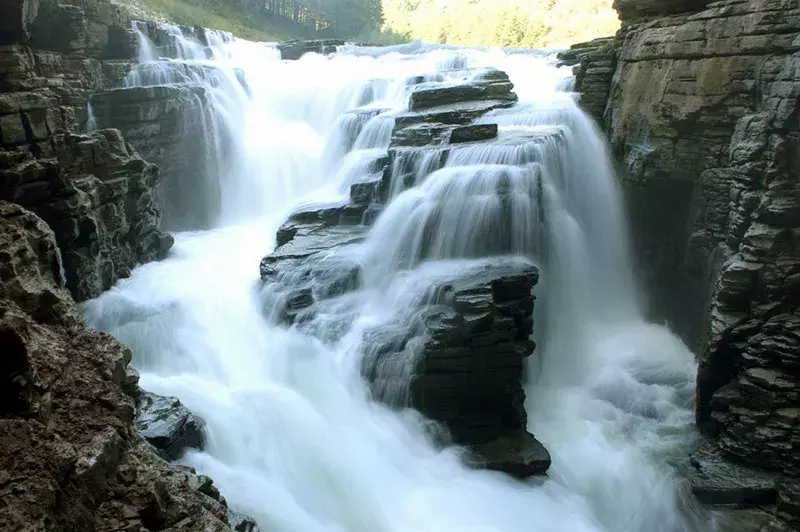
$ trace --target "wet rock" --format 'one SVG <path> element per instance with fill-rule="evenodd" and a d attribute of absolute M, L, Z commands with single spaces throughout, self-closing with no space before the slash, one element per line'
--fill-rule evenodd
<path fill-rule="evenodd" d="M 110 90 L 94 94 L 91 101 L 98 127 L 119 129 L 128 141 L 145 159 L 158 165 L 161 173 L 158 192 L 163 210 L 167 215 L 163 221 L 163 227 L 172 230 L 203 229 L 211 227 L 217 217 L 221 195 L 218 176 L 209 174 L 212 170 L 207 164 L 206 154 L 215 149 L 207 143 L 206 119 L 211 105 L 205 88 L 196 84 L 175 84 Z"/>
<path fill-rule="evenodd" d="M 157 451 L 160 456 L 167 460 L 175 460 L 181 457 L 187 449 L 193 448 L 202 450 L 205 443 L 205 437 L 204 432 L 205 422 L 185 408 L 176 397 L 165 397 L 142 391 L 137 401 L 136 427 L 141 436 L 145 438 Z"/>
<path fill-rule="evenodd" d="M 603 123 L 617 61 L 617 41 L 612 38 L 600 38 L 589 42 L 572 45 L 568 51 L 559 53 L 558 57 L 562 65 L 574 66 L 575 81 L 574 90 L 580 94 L 580 102 L 581 108 L 601 124 Z"/>
<path fill-rule="evenodd" d="M 474 445 L 471 448 L 477 459 L 476 464 L 491 470 L 499 471 L 517 478 L 526 478 L 532 476 L 545 474 L 551 464 L 551 457 L 546 448 L 530 434 L 524 430 L 512 435 L 501 437 L 492 442 Z"/>
<path fill-rule="evenodd" d="M 516 102 L 508 99 L 486 99 L 488 100 L 469 101 L 425 108 L 419 111 L 412 111 L 395 116 L 396 129 L 402 129 L 419 123 L 439 123 L 459 125 L 465 125 L 492 110 L 510 107 Z"/>
<path fill-rule="evenodd" d="M 254 520 L 228 508 L 227 515 L 228 522 L 232 530 L 236 532 L 261 532 L 261 530 Z"/>
<path fill-rule="evenodd" d="M 513 90 L 513 85 L 509 80 L 507 74 L 501 71 L 491 71 L 489 75 L 477 76 L 473 79 L 460 81 L 433 83 L 421 83 L 413 86 L 410 102 L 410 110 L 417 112 L 432 108 L 481 100 L 490 100 L 507 101 L 513 103 L 517 101 L 517 97 Z"/>
<path fill-rule="evenodd" d="M 692 481 L 692 490 L 699 501 L 705 504 L 732 506 L 743 508 L 774 504 L 777 498 L 777 489 L 778 475 L 734 464 L 726 460 L 712 445 L 708 444 L 693 454 L 691 461 L 695 471 Z"/>
<path fill-rule="evenodd" d="M 393 133 L 391 146 L 413 147 L 431 145 L 452 144 L 468 142 L 484 141 L 496 138 L 498 129 L 496 124 L 474 124 L 461 126 L 431 123 L 421 123 L 397 130 Z"/>
<path fill-rule="evenodd" d="M 430 286 L 418 309 L 411 309 L 405 319 L 366 332 L 364 361 L 362 369 L 376 399 L 391 405 L 412 407 L 443 425 L 455 443 L 466 445 L 473 449 L 481 465 L 521 477 L 544 473 L 549 465 L 549 454 L 525 429 L 527 418 L 524 407 L 525 394 L 522 385 L 523 362 L 535 349 L 530 339 L 533 323 L 533 302 L 532 289 L 538 279 L 538 271 L 531 265 L 511 259 L 496 259 L 464 272 L 447 282 Z"/>
<path fill-rule="evenodd" d="M 319 39 L 321 40 L 289 41 L 280 42 L 277 46 L 283 60 L 297 60 L 307 53 L 331 54 L 336 52 L 338 47 L 344 45 L 344 41 L 335 39 Z"/>

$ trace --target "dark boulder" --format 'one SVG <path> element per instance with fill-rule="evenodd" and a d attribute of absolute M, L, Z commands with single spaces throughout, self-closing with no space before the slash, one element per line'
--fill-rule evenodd
<path fill-rule="evenodd" d="M 205 443 L 205 437 L 204 432 L 205 422 L 185 408 L 177 398 L 160 396 L 149 392 L 142 391 L 137 402 L 136 429 L 157 451 L 166 460 L 177 460 L 188 448 L 202 449 Z"/>
<path fill-rule="evenodd" d="M 321 40 L 287 41 L 279 43 L 277 47 L 280 52 L 282 60 L 297 60 L 307 53 L 331 54 L 336 52 L 338 47 L 345 44 L 343 40 L 331 39 L 319 39 Z"/>

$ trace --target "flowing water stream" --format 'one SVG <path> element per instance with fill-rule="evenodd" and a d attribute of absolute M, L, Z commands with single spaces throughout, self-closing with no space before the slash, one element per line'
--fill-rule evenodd
<path fill-rule="evenodd" d="M 197 110 L 207 114 L 205 145 L 214 182 L 195 185 L 218 189 L 218 220 L 214 230 L 176 233 L 176 245 L 166 260 L 141 266 L 130 277 L 84 307 L 89 325 L 109 332 L 132 347 L 143 389 L 176 396 L 208 422 L 207 450 L 189 453 L 182 461 L 213 478 L 234 509 L 256 518 L 264 531 L 425 532 L 551 531 L 666 532 L 711 530 L 714 524 L 694 504 L 671 464 L 683 461 L 693 442 L 694 355 L 667 329 L 644 321 L 631 265 L 622 206 L 604 140 L 567 91 L 572 78 L 543 54 L 411 45 L 386 49 L 345 48 L 331 58 L 311 54 L 298 61 L 281 61 L 275 47 L 210 32 L 205 47 L 176 28 L 161 27 L 172 43 L 169 54 L 146 38 L 141 51 L 142 64 L 128 76 L 128 86 L 192 81 L 207 91 Z M 429 423 L 413 412 L 392 410 L 371 401 L 359 370 L 364 328 L 397 319 L 433 279 L 449 277 L 499 254 L 515 255 L 540 267 L 535 336 L 538 346 L 525 375 L 530 429 L 549 449 L 554 460 L 547 479 L 518 481 L 499 473 L 466 468 L 456 448 L 438 449 L 431 440 Z M 453 151 L 445 167 L 423 160 L 411 161 L 415 179 L 410 188 L 394 186 L 391 201 L 363 243 L 342 248 L 364 269 L 363 286 L 316 319 L 317 334 L 272 323 L 268 315 L 280 294 L 259 285 L 258 261 L 274 248 L 276 228 L 300 205 L 345 199 L 349 188 L 388 147 L 395 116 L 407 108 L 407 79 L 417 77 L 444 83 L 460 69 L 492 66 L 509 73 L 520 103 L 478 119 L 501 126 L 497 141 Z"/>

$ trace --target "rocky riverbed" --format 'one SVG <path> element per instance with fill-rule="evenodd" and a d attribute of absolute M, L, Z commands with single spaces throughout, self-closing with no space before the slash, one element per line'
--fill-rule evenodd
<path fill-rule="evenodd" d="M 155 23 L 133 25 L 131 12 L 107 0 L 6 0 L 0 7 L 0 341 L 3 352 L 0 392 L 0 528 L 62 530 L 257 530 L 255 522 L 231 510 L 211 479 L 168 463 L 207 443 L 207 424 L 177 400 L 140 390 L 130 350 L 108 335 L 86 329 L 76 303 L 99 296 L 139 265 L 166 257 L 174 241 L 166 230 L 213 228 L 219 217 L 221 169 L 233 166 L 231 142 L 212 143 L 226 132 L 207 112 L 219 87 L 249 93 L 242 75 L 222 78 L 205 65 L 169 74 L 137 64 L 143 34 L 162 56 L 177 53 L 178 39 L 190 38 L 201 55 L 232 36 L 200 28 L 173 30 Z M 724 511 L 722 530 L 791 530 L 800 525 L 800 317 L 800 127 L 796 105 L 800 96 L 800 7 L 786 0 L 615 1 L 624 26 L 617 36 L 579 45 L 559 56 L 563 64 L 574 66 L 582 106 L 607 135 L 622 178 L 638 266 L 650 294 L 651 318 L 668 322 L 699 355 L 695 418 L 705 441 L 681 463 L 698 501 Z M 372 398 L 395 409 L 413 408 L 443 427 L 435 444 L 462 444 L 465 463 L 522 477 L 544 475 L 551 464 L 550 452 L 528 430 L 522 368 L 538 359 L 531 339 L 539 267 L 524 261 L 498 258 L 434 281 L 393 323 L 363 330 L 365 353 L 360 369 Z M 491 118 L 519 101 L 507 73 L 493 68 L 468 69 L 454 66 L 407 79 L 408 110 L 386 116 L 390 146 L 367 160 L 341 202 L 297 209 L 277 231 L 277 247 L 260 262 L 264 317 L 328 343 L 342 336 L 317 318 L 336 312 L 348 328 L 353 294 L 365 286 L 365 265 L 351 251 L 361 244 L 389 202 L 472 147 L 551 145 L 563 142 L 563 132 L 554 127 L 505 132 Z M 387 109 L 358 107 L 345 114 L 341 153 L 351 150 L 367 123 Z M 287 42 L 275 49 L 285 59 L 335 52 L 341 41 Z M 418 261 L 433 253 L 436 216 L 422 232 Z M 508 203 L 510 176 L 501 176 L 493 195 Z"/>

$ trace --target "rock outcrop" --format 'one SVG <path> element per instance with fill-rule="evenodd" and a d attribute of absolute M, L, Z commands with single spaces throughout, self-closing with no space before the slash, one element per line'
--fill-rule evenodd
<path fill-rule="evenodd" d="M 234 524 L 253 531 L 254 524 L 229 511 L 226 502 L 208 479 L 168 466 L 134 430 L 135 395 L 138 391 L 136 374 L 126 370 L 132 354 L 109 335 L 87 331 L 66 286 L 55 236 L 43 219 L 17 205 L 0 201 L 0 349 L 0 482 L 0 530 L 118 530 L 231 531 Z"/>
<path fill-rule="evenodd" d="M 280 42 L 277 47 L 282 59 L 287 60 L 297 60 L 307 53 L 317 53 L 326 55 L 337 51 L 338 47 L 344 45 L 344 41 L 336 39 L 321 39 L 317 40 L 295 40 Z"/>
<path fill-rule="evenodd" d="M 137 413 L 135 421 L 135 426 L 139 434 L 153 446 L 161 457 L 167 460 L 178 460 L 188 448 L 203 449 L 205 442 L 205 421 L 192 413 L 176 397 L 165 397 L 144 391 L 140 391 L 136 399 Z"/>
<path fill-rule="evenodd" d="M 600 124 L 603 124 L 610 91 L 616 67 L 618 42 L 612 37 L 594 39 L 593 41 L 572 45 L 569 50 L 558 54 L 561 65 L 573 66 L 573 72 L 575 77 L 574 90 L 580 94 L 580 107 Z"/>
<path fill-rule="evenodd" d="M 12 44 L 0 46 L 0 188 L 0 199 L 20 204 L 41 216 L 53 228 L 62 253 L 67 285 L 77 301 L 95 297 L 128 274 L 136 265 L 164 257 L 172 242 L 170 237 L 160 231 L 160 213 L 155 192 L 159 176 L 158 168 L 142 159 L 116 130 L 97 131 L 87 135 L 78 134 L 87 121 L 90 92 L 120 83 L 131 62 L 119 58 L 135 55 L 135 46 L 129 46 L 131 37 L 130 22 L 122 11 L 104 0 L 57 2 L 53 0 L 10 0 L 3 5 L 9 16 L 3 20 L 26 29 L 17 32 Z"/>
<path fill-rule="evenodd" d="M 530 264 L 509 258 L 497 258 L 476 264 L 468 271 L 455 272 L 444 281 L 422 278 L 423 291 L 404 304 L 390 323 L 365 330 L 362 345 L 362 371 L 376 400 L 398 408 L 414 408 L 445 429 L 444 441 L 463 445 L 471 451 L 468 463 L 522 477 L 544 474 L 551 463 L 548 451 L 527 431 L 522 378 L 524 360 L 532 354 L 533 301 L 532 290 L 538 279 L 538 270 Z M 270 305 L 265 311 L 271 320 L 294 326 L 327 342 L 336 342 L 350 330 L 360 299 L 351 296 L 364 285 L 364 268 L 356 248 L 367 236 L 368 229 L 389 199 L 445 164 L 453 151 L 482 146 L 487 142 L 513 146 L 553 139 L 550 131 L 498 138 L 498 125 L 470 123 L 490 110 L 509 107 L 517 100 L 506 73 L 491 69 L 452 72 L 448 82 L 430 82 L 426 76 L 408 80 L 411 110 L 398 115 L 354 110 L 341 121 L 351 138 L 347 150 L 369 120 L 394 122 L 389 150 L 364 161 L 360 179 L 350 186 L 350 200 L 338 204 L 309 206 L 293 214 L 277 233 L 277 249 L 261 261 L 262 288 Z"/>
<path fill-rule="evenodd" d="M 667 321 L 701 353 L 697 387 L 697 422 L 710 441 L 705 451 L 717 459 L 695 458 L 708 470 L 695 481 L 696 493 L 719 489 L 720 471 L 730 471 L 716 459 L 729 461 L 751 478 L 737 487 L 738 479 L 728 483 L 727 494 L 738 504 L 777 504 L 772 511 L 795 527 L 800 523 L 796 485 L 800 470 L 800 311 L 800 121 L 800 5 L 786 0 L 650 1 L 616 1 L 622 20 L 616 71 L 604 117 L 614 152 L 624 169 L 624 180 L 637 255 L 648 286 L 655 294 L 652 308 L 667 310 L 653 316 Z M 767 472 L 749 475 L 747 467 Z"/>

